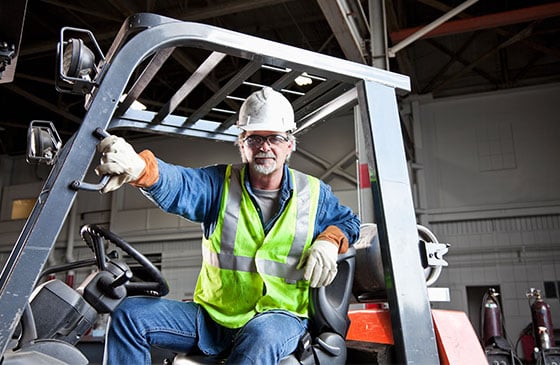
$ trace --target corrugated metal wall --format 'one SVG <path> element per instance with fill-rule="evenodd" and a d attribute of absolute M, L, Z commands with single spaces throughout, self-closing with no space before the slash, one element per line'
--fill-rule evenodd
<path fill-rule="evenodd" d="M 423 194 L 423 219 L 441 241 L 450 243 L 449 253 L 445 257 L 449 264 L 435 285 L 450 288 L 451 303 L 433 303 L 438 308 L 467 311 L 474 327 L 478 329 L 480 298 L 468 297 L 469 287 L 499 287 L 509 341 L 514 343 L 531 318 L 526 292 L 531 288 L 544 289 L 544 281 L 558 284 L 560 277 L 560 172 L 557 167 L 560 162 L 560 146 L 557 142 L 560 135 L 560 121 L 556 109 L 560 86 L 554 85 L 548 87 L 519 89 L 512 92 L 501 92 L 438 100 L 421 99 L 414 102 L 416 133 L 420 133 L 420 142 L 417 146 L 425 185 L 416 189 Z M 557 297 L 544 299 L 551 305 L 553 321 L 560 328 L 560 303 Z"/>

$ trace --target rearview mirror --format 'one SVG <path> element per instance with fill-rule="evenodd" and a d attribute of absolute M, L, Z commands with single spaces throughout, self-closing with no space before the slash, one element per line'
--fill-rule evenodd
<path fill-rule="evenodd" d="M 31 122 L 28 129 L 27 144 L 27 161 L 31 163 L 32 162 L 44 163 L 48 165 L 54 164 L 57 155 L 62 145 L 62 142 L 56 129 L 53 123 L 48 121 L 40 121 L 36 120 Z"/>

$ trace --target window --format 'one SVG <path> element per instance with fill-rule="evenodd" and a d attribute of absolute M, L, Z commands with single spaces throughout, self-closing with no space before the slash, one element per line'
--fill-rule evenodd
<path fill-rule="evenodd" d="M 23 219 L 27 219 L 31 212 L 35 204 L 36 200 L 35 198 L 31 199 L 16 199 L 12 201 L 11 218 L 12 220 Z"/>

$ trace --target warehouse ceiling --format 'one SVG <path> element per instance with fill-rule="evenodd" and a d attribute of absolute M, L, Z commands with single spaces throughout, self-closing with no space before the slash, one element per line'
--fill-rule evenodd
<path fill-rule="evenodd" d="M 31 120 L 53 120 L 65 140 L 75 131 L 84 112 L 82 97 L 57 93 L 54 86 L 56 50 L 61 28 L 67 26 L 92 30 L 104 53 L 108 50 L 123 21 L 130 15 L 141 12 L 151 12 L 178 19 L 209 24 L 334 56 L 370 64 L 408 75 L 411 79 L 412 91 L 398 96 L 427 95 L 436 98 L 550 83 L 560 81 L 560 1 L 544 0 L 466 0 L 399 0 L 385 1 L 385 19 L 375 17 L 380 12 L 370 12 L 369 6 L 381 6 L 382 0 L 144 0 L 92 0 L 28 0 L 23 23 L 23 0 L 3 0 L 0 6 L 0 42 L 14 43 L 21 37 L 20 47 L 15 49 L 17 56 L 4 71 L 0 83 L 0 153 L 14 156 L 24 154 L 27 126 Z M 174 72 L 192 71 L 193 60 L 187 56 L 175 62 L 176 70 L 170 70 L 170 83 Z M 9 54 L 0 43 L 0 56 Z M 442 23 L 429 32 L 425 26 Z"/>

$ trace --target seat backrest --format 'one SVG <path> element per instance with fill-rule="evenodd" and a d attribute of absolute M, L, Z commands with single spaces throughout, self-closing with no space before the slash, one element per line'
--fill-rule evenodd
<path fill-rule="evenodd" d="M 349 306 L 352 295 L 353 282 L 355 269 L 355 258 L 356 252 L 354 248 L 350 247 L 346 253 L 339 255 L 338 260 L 338 271 L 336 276 L 332 283 L 326 287 L 314 288 L 310 289 L 310 331 L 313 337 L 325 332 L 334 332 L 345 338 L 349 327 L 350 321 L 348 315 Z"/>

